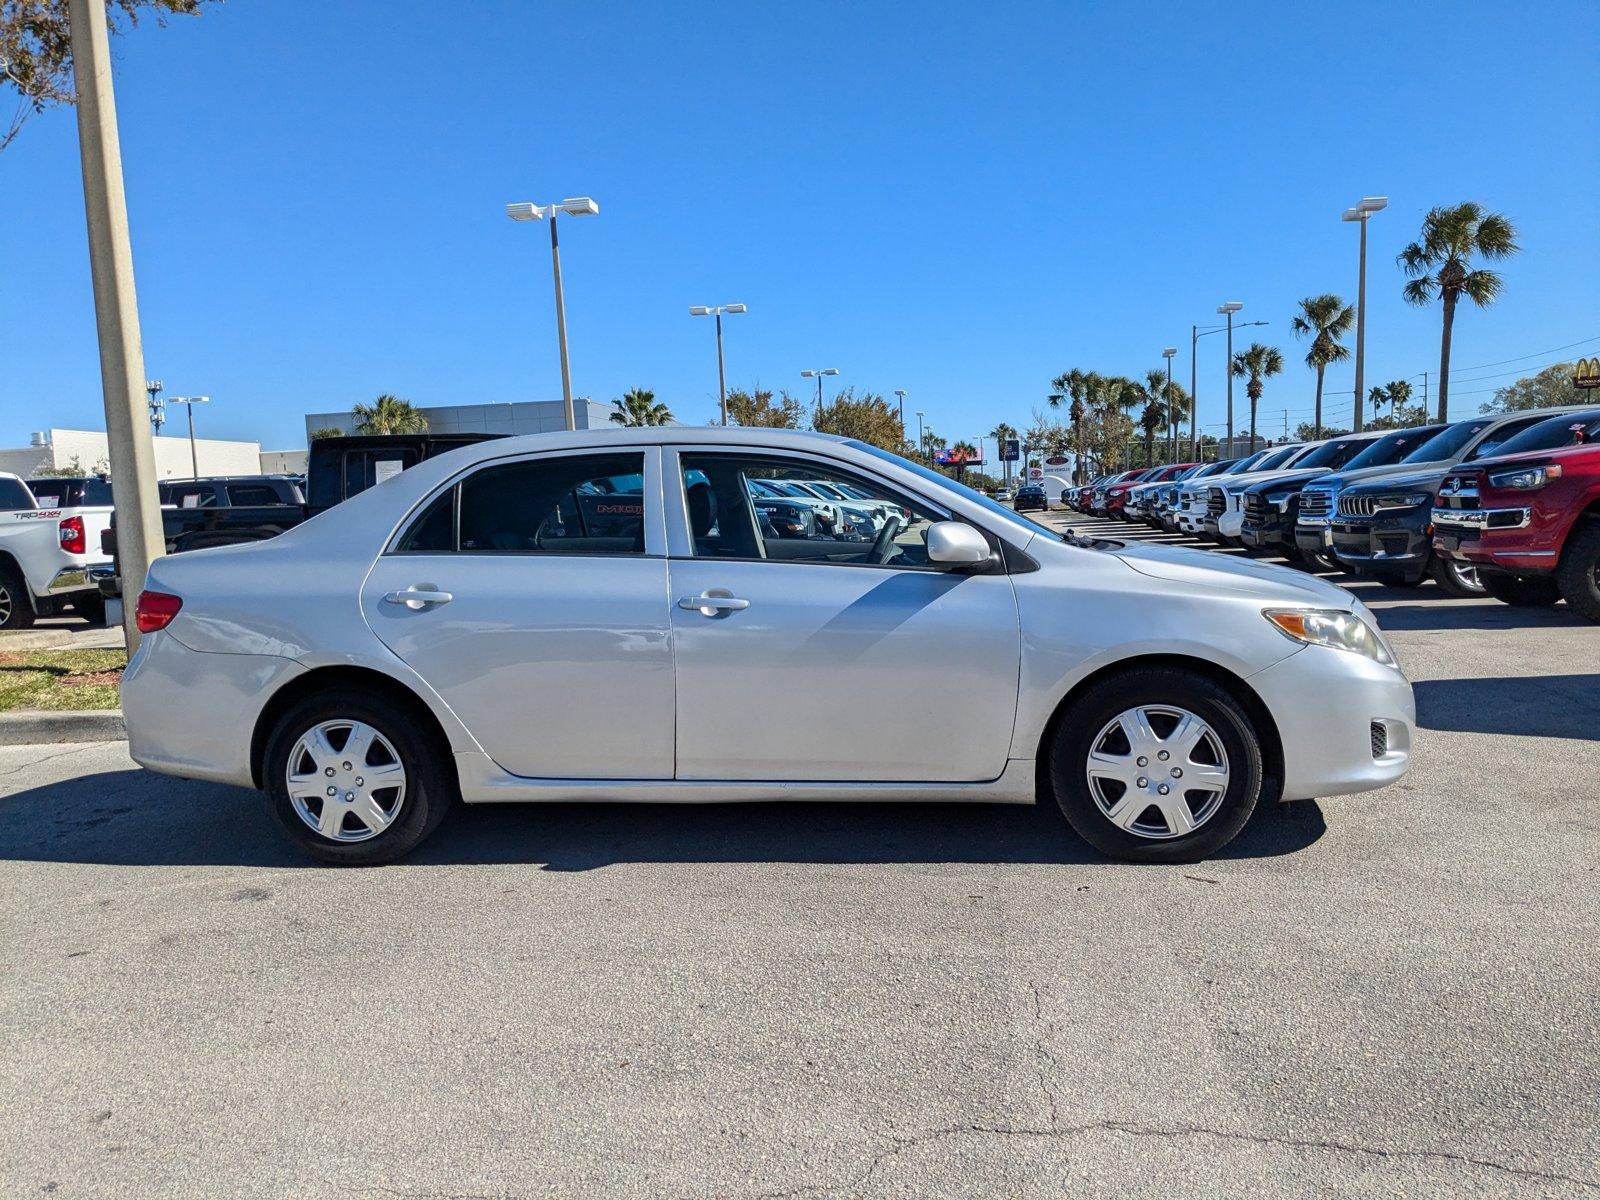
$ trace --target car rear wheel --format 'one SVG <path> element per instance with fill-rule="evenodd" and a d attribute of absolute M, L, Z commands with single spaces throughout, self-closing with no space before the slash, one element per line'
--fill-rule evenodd
<path fill-rule="evenodd" d="M 1572 532 L 1558 570 L 1556 578 L 1562 595 L 1570 606 L 1591 621 L 1600 622 L 1600 521 L 1591 518 Z"/>
<path fill-rule="evenodd" d="M 1057 801 L 1073 830 L 1105 854 L 1130 861 L 1171 863 L 1198 861 L 1226 845 L 1248 821 L 1260 795 L 1262 780 L 1260 737 L 1247 712 L 1227 691 L 1206 677 L 1177 668 L 1133 669 L 1104 678 L 1079 697 L 1061 717 L 1050 750 L 1051 783 Z"/>
<path fill-rule="evenodd" d="M 1520 577 L 1494 572 L 1480 572 L 1480 578 L 1488 595 L 1503 603 L 1518 607 L 1546 607 L 1556 604 L 1561 598 L 1560 589 L 1553 578 L 1538 576 Z"/>
<path fill-rule="evenodd" d="M 34 625 L 35 615 L 29 599 L 25 580 L 17 569 L 8 563 L 0 563 L 0 630 L 25 629 Z"/>
<path fill-rule="evenodd" d="M 268 809 L 293 843 L 310 857 L 339 865 L 374 865 L 394 861 L 409 852 L 435 829 L 450 809 L 455 795 L 454 782 L 446 768 L 447 747 L 440 745 L 413 707 L 382 694 L 352 689 L 335 689 L 297 702 L 277 723 L 267 745 L 263 772 Z"/>
<path fill-rule="evenodd" d="M 1488 592 L 1478 568 L 1435 554 L 1429 565 L 1429 573 L 1441 590 L 1455 598 L 1479 598 Z"/>

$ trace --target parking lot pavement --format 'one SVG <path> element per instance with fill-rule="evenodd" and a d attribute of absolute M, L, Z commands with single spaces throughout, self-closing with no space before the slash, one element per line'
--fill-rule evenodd
<path fill-rule="evenodd" d="M 52 649 L 81 649 L 122 648 L 126 641 L 121 627 L 92 624 L 74 614 L 40 618 L 32 629 L 0 631 L 0 651 L 10 651 Z"/>
<path fill-rule="evenodd" d="M 1221 858 L 1186 868 L 1108 864 L 1073 838 L 1051 808 L 904 806 L 557 807 L 464 810 L 410 862 L 366 871 L 312 868 L 291 857 L 251 794 L 139 773 L 121 745 L 0 749 L 0 1012 L 8 1048 L 0 1078 L 0 1194 L 79 1196 L 1299 1196 L 1600 1194 L 1600 927 L 1596 863 L 1600 814 L 1600 631 L 1568 615 L 1358 584 L 1417 684 L 1420 728 L 1412 773 L 1386 791 L 1264 810 Z"/>

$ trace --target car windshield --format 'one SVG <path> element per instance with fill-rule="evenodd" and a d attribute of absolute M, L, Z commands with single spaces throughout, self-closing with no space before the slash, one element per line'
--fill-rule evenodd
<path fill-rule="evenodd" d="M 1248 471 L 1263 471 L 1275 469 L 1288 461 L 1305 448 L 1301 444 L 1265 453 L 1263 457 L 1252 463 L 1249 460 L 1233 469 L 1229 474 L 1239 474 Z"/>
<path fill-rule="evenodd" d="M 1369 444 L 1366 440 L 1344 439 L 1323 443 L 1294 463 L 1295 468 L 1337 468 L 1346 464 L 1359 454 Z"/>
<path fill-rule="evenodd" d="M 990 515 L 1004 521 L 1007 525 L 1024 533 L 1047 536 L 1055 540 L 1087 544 L 1085 540 L 1075 536 L 1068 538 L 1059 531 L 1001 504 L 984 494 L 941 474 L 894 453 L 859 441 L 851 441 L 847 444 L 878 459 L 911 471 L 925 481 L 943 490 L 954 492 L 966 500 L 979 505 Z M 1036 485 L 1029 485 L 1018 489 L 1019 494 L 1024 491 L 1043 491 Z"/>
<path fill-rule="evenodd" d="M 1487 417 L 1478 419 L 1462 421 L 1447 427 L 1434 437 L 1405 456 L 1400 462 L 1404 464 L 1440 461 L 1456 457 L 1467 443 L 1499 418 Z"/>
<path fill-rule="evenodd" d="M 1225 474 L 1238 473 L 1254 469 L 1259 462 L 1266 457 L 1269 451 L 1262 450 L 1239 460 L 1235 460 L 1222 465 L 1222 469 L 1214 473 Z"/>
<path fill-rule="evenodd" d="M 1370 443 L 1358 454 L 1345 464 L 1345 469 L 1352 470 L 1393 464 L 1437 434 L 1444 426 L 1429 426 L 1396 430 Z"/>
<path fill-rule="evenodd" d="M 1581 441 L 1590 442 L 1600 441 L 1600 409 L 1584 412 L 1565 413 L 1545 420 L 1525 429 L 1493 449 L 1496 456 L 1563 448 Z"/>

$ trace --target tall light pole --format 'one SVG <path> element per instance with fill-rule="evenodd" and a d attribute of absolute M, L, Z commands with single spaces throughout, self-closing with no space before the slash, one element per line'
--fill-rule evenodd
<path fill-rule="evenodd" d="M 732 304 L 721 306 L 691 306 L 689 310 L 691 316 L 715 315 L 715 323 L 719 382 L 720 412 L 722 426 L 728 425 L 728 416 L 723 349 L 722 318 L 723 313 L 740 314 L 747 312 L 747 306 L 743 304 Z"/>
<path fill-rule="evenodd" d="M 1191 387 L 1190 391 L 1191 411 L 1191 447 L 1190 458 L 1199 461 L 1197 426 L 1198 408 L 1196 355 L 1198 338 L 1227 331 L 1230 326 L 1222 325 L 1206 327 L 1191 325 Z M 1268 325 L 1268 321 L 1260 320 L 1240 324 L 1239 328 Z M 1231 380 L 1231 343 L 1228 365 Z"/>
<path fill-rule="evenodd" d="M 1363 427 L 1364 393 L 1364 347 L 1367 223 L 1372 213 L 1383 210 L 1387 205 L 1387 196 L 1363 197 L 1358 205 L 1346 210 L 1341 216 L 1342 221 L 1360 223 L 1356 350 L 1355 355 L 1355 399 L 1353 432 L 1360 433 Z"/>
<path fill-rule="evenodd" d="M 526 202 L 506 204 L 506 214 L 515 221 L 527 221 L 548 218 L 549 222 L 557 325 L 565 421 L 567 430 L 576 429 L 571 385 L 561 272 L 556 221 L 558 212 L 573 216 L 599 215 L 598 203 L 588 197 L 568 198 L 556 204 L 541 206 Z"/>
<path fill-rule="evenodd" d="M 918 420 L 919 432 L 918 445 L 919 453 L 922 457 L 926 458 L 926 450 L 923 418 L 926 412 L 918 409 L 915 413 Z"/>
<path fill-rule="evenodd" d="M 802 370 L 801 375 L 806 378 L 815 378 L 817 382 L 817 403 L 819 410 L 823 402 L 823 376 L 838 376 L 841 372 L 836 368 L 828 368 L 826 369 L 814 369 Z"/>
<path fill-rule="evenodd" d="M 196 438 L 193 413 L 195 404 L 210 402 L 210 396 L 194 396 L 192 397 L 170 397 L 166 403 L 185 405 L 188 416 L 188 432 L 191 448 L 192 477 L 199 479 L 198 470 Z"/>
<path fill-rule="evenodd" d="M 899 422 L 901 434 L 902 444 L 906 442 L 906 428 L 904 414 L 904 401 L 907 394 L 906 389 L 895 389 L 894 393 L 897 397 Z"/>
<path fill-rule="evenodd" d="M 1232 452 L 1234 437 L 1233 387 L 1232 360 L 1233 356 L 1232 345 L 1232 315 L 1243 308 L 1242 302 L 1226 302 L 1218 307 L 1217 312 L 1226 316 L 1227 342 L 1227 355 L 1225 367 L 1227 392 L 1227 437 L 1230 455 Z"/>
<path fill-rule="evenodd" d="M 137 597 L 143 589 L 150 562 L 165 553 L 155 475 L 153 442 L 142 429 L 144 368 L 109 49 L 105 0 L 68 0 L 68 17 L 76 96 L 81 168 L 112 485 L 117 499 L 116 545 L 124 595 Z M 140 641 L 135 604 L 125 604 L 123 623 L 130 654 Z"/>
<path fill-rule="evenodd" d="M 1169 433 L 1168 437 L 1170 464 L 1176 464 L 1177 458 L 1177 422 L 1172 409 L 1172 360 L 1177 352 L 1176 347 L 1163 348 L 1162 355 L 1166 361 L 1167 375 L 1166 393 L 1164 399 Z"/>

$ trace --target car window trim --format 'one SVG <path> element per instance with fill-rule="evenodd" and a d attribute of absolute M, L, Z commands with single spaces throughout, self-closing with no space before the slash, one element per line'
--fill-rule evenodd
<path fill-rule="evenodd" d="M 475 557 L 488 556 L 533 559 L 623 558 L 628 560 L 667 558 L 667 539 L 662 510 L 662 446 L 649 444 L 637 447 L 609 448 L 595 446 L 496 456 L 469 464 L 432 489 L 406 510 L 385 541 L 381 557 Z M 645 552 L 537 552 L 510 550 L 460 550 L 460 484 L 479 471 L 524 463 L 559 458 L 607 456 L 638 453 L 642 455 Z M 453 488 L 452 541 L 457 548 L 448 551 L 399 549 L 400 544 L 435 501 Z"/>

